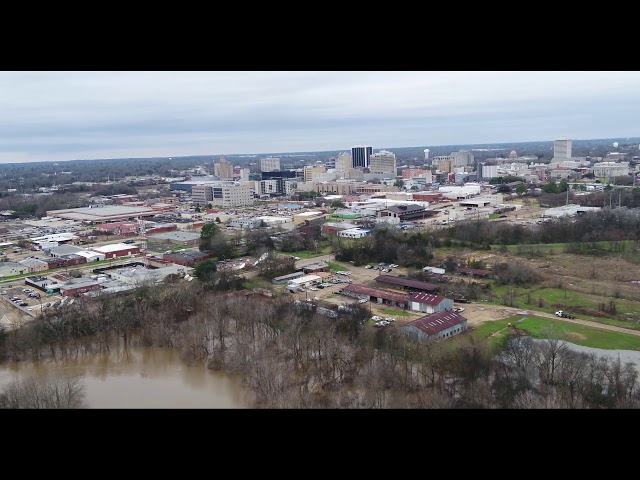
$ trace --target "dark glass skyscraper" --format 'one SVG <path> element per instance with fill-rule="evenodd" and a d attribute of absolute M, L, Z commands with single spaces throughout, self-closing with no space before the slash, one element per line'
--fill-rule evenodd
<path fill-rule="evenodd" d="M 370 157 L 372 153 L 372 147 L 368 146 L 356 146 L 352 148 L 352 168 L 368 168 L 370 164 Z"/>

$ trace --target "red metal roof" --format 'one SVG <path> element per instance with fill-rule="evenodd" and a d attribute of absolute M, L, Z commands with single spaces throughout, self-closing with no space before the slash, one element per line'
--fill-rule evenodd
<path fill-rule="evenodd" d="M 439 288 L 438 285 L 433 284 L 414 280 L 407 279 L 389 275 L 381 275 L 375 278 L 376 282 L 388 283 L 431 292 L 436 290 Z"/>
<path fill-rule="evenodd" d="M 418 292 L 411 296 L 410 300 L 417 302 L 434 306 L 439 305 L 442 301 L 447 299 L 444 296 L 436 295 L 424 292 Z"/>
<path fill-rule="evenodd" d="M 413 321 L 407 324 L 407 326 L 414 326 L 429 335 L 434 335 L 446 329 L 454 326 L 466 321 L 467 319 L 455 312 L 449 311 L 445 311 L 424 316 Z"/>
<path fill-rule="evenodd" d="M 341 290 L 375 297 L 400 303 L 408 303 L 409 295 L 378 288 L 354 284 L 350 284 L 342 288 Z"/>

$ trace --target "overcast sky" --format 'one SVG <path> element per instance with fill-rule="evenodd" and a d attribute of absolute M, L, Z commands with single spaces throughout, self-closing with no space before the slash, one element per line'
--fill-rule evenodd
<path fill-rule="evenodd" d="M 348 150 L 352 145 L 367 144 L 376 148 L 553 140 L 561 136 L 580 139 L 640 136 L 640 72 L 454 72 L 424 71 L 252 72 L 0 72 L 0 163 L 13 162 L 136 157 L 208 155 L 331 150 Z"/>

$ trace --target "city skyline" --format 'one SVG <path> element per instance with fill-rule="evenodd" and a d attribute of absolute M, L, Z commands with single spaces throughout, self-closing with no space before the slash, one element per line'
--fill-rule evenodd
<path fill-rule="evenodd" d="M 116 158 L 256 154 L 271 152 L 291 152 L 348 150 L 354 145 L 390 147 L 542 141 L 566 137 L 573 139 L 635 137 L 640 129 L 635 113 L 640 108 L 640 72 L 525 72 L 441 71 L 273 72 L 0 72 L 0 163 L 11 163 Z"/>

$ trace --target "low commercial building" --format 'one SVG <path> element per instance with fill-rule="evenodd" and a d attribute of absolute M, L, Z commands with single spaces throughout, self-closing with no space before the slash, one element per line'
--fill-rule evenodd
<path fill-rule="evenodd" d="M 295 279 L 303 277 L 305 274 L 305 272 L 301 271 L 297 272 L 273 278 L 272 281 L 273 284 L 286 284 L 292 280 Z"/>
<path fill-rule="evenodd" d="M 40 259 L 31 257 L 18 262 L 19 264 L 24 265 L 29 273 L 35 273 L 43 271 L 48 270 L 48 264 Z"/>
<path fill-rule="evenodd" d="M 324 216 L 325 213 L 318 211 L 307 211 L 309 212 L 304 212 L 293 215 L 293 222 L 296 226 L 302 224 L 307 220 Z"/>
<path fill-rule="evenodd" d="M 30 272 L 29 271 L 28 267 L 19 263 L 13 262 L 0 262 L 0 277 L 4 277 L 18 275 Z"/>
<path fill-rule="evenodd" d="M 106 258 L 105 254 L 103 254 L 98 252 L 86 250 L 82 250 L 74 254 L 85 258 L 86 262 L 87 263 L 105 260 Z"/>
<path fill-rule="evenodd" d="M 330 269 L 329 265 L 324 262 L 320 261 L 314 263 L 303 266 L 302 269 L 305 274 L 308 274 L 322 272 L 328 272 Z"/>
<path fill-rule="evenodd" d="M 314 275 L 306 275 L 301 277 L 292 279 L 287 283 L 290 285 L 294 285 L 299 287 L 302 286 L 307 287 L 317 283 L 321 283 L 322 279 L 320 276 Z"/>
<path fill-rule="evenodd" d="M 30 240 L 34 245 L 35 248 L 41 249 L 45 247 L 52 247 L 71 243 L 79 237 L 71 233 L 62 233 L 60 234 L 54 234 L 31 238 Z"/>
<path fill-rule="evenodd" d="M 60 293 L 64 296 L 72 296 L 81 294 L 87 292 L 100 289 L 100 284 L 97 280 L 91 279 L 81 279 L 81 280 L 70 282 L 66 284 L 60 286 Z"/>
<path fill-rule="evenodd" d="M 200 238 L 200 233 L 188 232 L 176 231 L 174 232 L 167 232 L 151 235 L 148 236 L 149 241 L 165 242 L 183 245 L 198 245 Z"/>
<path fill-rule="evenodd" d="M 139 265 L 137 266 L 122 268 L 115 270 L 109 271 L 109 275 L 111 279 L 128 285 L 155 284 L 162 282 L 168 275 L 175 275 L 184 276 L 188 267 L 177 265 L 169 265 L 162 268 L 149 269 Z"/>
<path fill-rule="evenodd" d="M 547 209 L 543 212 L 542 216 L 546 218 L 558 218 L 566 216 L 573 216 L 585 213 L 591 211 L 596 211 L 601 210 L 601 207 L 585 207 L 578 205 L 572 204 L 568 204 L 560 207 Z"/>
<path fill-rule="evenodd" d="M 76 254 L 79 252 L 83 251 L 83 249 L 79 247 L 76 247 L 72 245 L 60 245 L 55 247 L 42 249 L 47 251 L 50 256 L 55 258 L 71 254 Z"/>
<path fill-rule="evenodd" d="M 430 314 L 453 309 L 453 300 L 445 298 L 445 297 L 428 293 L 419 292 L 412 295 L 409 300 L 410 309 Z"/>
<path fill-rule="evenodd" d="M 99 253 L 104 254 L 106 259 L 128 256 L 132 256 L 139 253 L 140 249 L 139 247 L 131 244 L 118 243 L 92 248 L 91 250 Z"/>
<path fill-rule="evenodd" d="M 257 217 L 238 217 L 230 221 L 229 225 L 233 227 L 250 229 L 262 227 L 264 226 L 271 227 L 282 224 L 293 222 L 291 217 L 263 216 L 259 216 Z"/>
<path fill-rule="evenodd" d="M 72 220 L 77 220 L 84 223 L 95 224 L 99 224 L 117 221 L 133 220 L 142 217 L 149 217 L 159 213 L 153 208 L 149 207 L 111 206 L 106 207 L 90 208 L 75 208 L 47 211 L 47 216 Z"/>
<path fill-rule="evenodd" d="M 363 238 L 371 234 L 372 230 L 368 229 L 358 228 L 351 228 L 353 229 L 348 229 L 337 232 L 337 237 L 348 238 Z"/>
<path fill-rule="evenodd" d="M 214 257 L 216 255 L 212 252 L 202 251 L 202 252 L 195 250 L 189 250 L 185 251 L 175 252 L 168 254 L 164 254 L 162 258 L 167 261 L 170 261 L 178 265 L 186 266 L 190 266 L 195 264 L 209 259 Z"/>
<path fill-rule="evenodd" d="M 419 341 L 424 341 L 434 339 L 449 338 L 467 330 L 467 319 L 456 312 L 448 311 L 435 313 L 419 318 L 409 323 L 403 327 L 401 327 L 404 332 Z"/>

